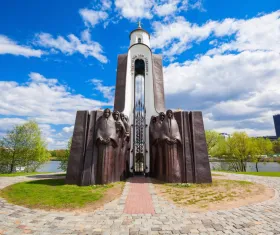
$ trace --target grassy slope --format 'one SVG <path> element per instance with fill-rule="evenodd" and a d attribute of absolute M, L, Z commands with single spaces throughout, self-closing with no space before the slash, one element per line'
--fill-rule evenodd
<path fill-rule="evenodd" d="M 6 199 L 8 202 L 33 208 L 50 209 L 75 208 L 79 208 L 96 201 L 102 198 L 107 189 L 111 188 L 114 186 L 113 184 L 96 186 L 87 186 L 81 187 L 74 185 L 64 185 L 64 179 L 49 179 L 47 180 L 40 180 L 27 182 L 23 182 L 12 185 L 0 191 L 0 196 Z"/>

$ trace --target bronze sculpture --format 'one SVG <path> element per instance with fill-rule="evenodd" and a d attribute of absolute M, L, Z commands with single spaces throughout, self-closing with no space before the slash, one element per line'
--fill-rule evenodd
<path fill-rule="evenodd" d="M 157 175 L 159 179 L 164 181 L 165 179 L 165 175 L 166 165 L 163 150 L 163 146 L 161 141 L 159 141 L 157 145 L 158 164 L 158 168 Z M 158 118 L 158 122 L 159 136 L 160 138 L 161 126 L 165 118 L 165 113 L 161 112 L 160 113 Z"/>
<path fill-rule="evenodd" d="M 180 159 L 179 150 L 181 143 L 181 138 L 178 125 L 177 122 L 174 117 L 172 110 L 168 110 L 166 113 L 166 116 L 161 126 L 160 139 L 162 146 L 163 150 L 163 154 L 165 161 L 165 178 L 166 182 L 171 182 L 173 183 L 182 182 L 181 169 L 181 163 Z"/>
<path fill-rule="evenodd" d="M 122 158 L 121 175 L 121 180 L 123 180 L 129 176 L 129 159 L 130 141 L 130 136 L 131 130 L 129 123 L 128 116 L 123 114 L 124 113 L 120 113 L 120 116 L 125 128 L 124 138 L 124 142 L 122 152 L 121 154 Z"/>
<path fill-rule="evenodd" d="M 96 144 L 98 148 L 97 168 L 96 181 L 97 184 L 105 184 L 110 183 L 115 181 L 115 149 L 118 148 L 119 142 L 115 122 L 113 118 L 109 109 L 105 109 L 102 116 L 97 120 L 96 140 Z"/>
<path fill-rule="evenodd" d="M 160 128 L 161 124 L 159 122 L 157 117 L 156 116 L 152 116 L 151 118 L 149 131 L 150 149 L 150 175 L 154 177 L 158 176 L 157 175 L 158 169 L 157 162 L 158 164 L 158 148 L 159 138 Z"/>
<path fill-rule="evenodd" d="M 125 127 L 121 119 L 120 112 L 118 111 L 114 111 L 113 113 L 113 117 L 115 121 L 116 131 L 118 138 L 118 146 L 115 150 L 115 181 L 119 181 L 121 177 L 121 173 L 123 170 L 123 156 L 122 156 L 124 144 L 125 134 Z"/>

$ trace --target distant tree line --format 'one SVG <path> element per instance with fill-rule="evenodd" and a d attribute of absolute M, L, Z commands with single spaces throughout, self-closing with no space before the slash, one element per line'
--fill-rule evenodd
<path fill-rule="evenodd" d="M 271 139 L 263 138 L 250 137 L 244 132 L 234 132 L 231 136 L 226 138 L 222 136 L 217 131 L 207 130 L 206 133 L 206 138 L 208 150 L 210 157 L 218 158 L 223 161 L 226 161 L 229 165 L 230 170 L 237 171 L 246 171 L 247 166 L 247 162 L 255 162 L 256 170 L 258 172 L 258 162 L 270 162 L 274 161 L 280 163 L 280 157 L 273 157 L 274 154 L 280 154 L 280 139 L 273 141 L 269 140 Z"/>
<path fill-rule="evenodd" d="M 68 157 L 69 159 L 71 145 L 72 141 L 72 139 L 71 137 L 68 141 L 67 147 L 66 149 L 50 150 L 49 152 L 51 156 L 51 160 L 55 160 L 60 161 L 60 167 L 58 167 L 64 171 L 68 170 L 67 169 Z"/>

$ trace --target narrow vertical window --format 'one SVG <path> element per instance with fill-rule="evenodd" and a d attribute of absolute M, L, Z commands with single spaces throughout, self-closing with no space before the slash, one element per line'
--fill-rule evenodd
<path fill-rule="evenodd" d="M 138 38 L 138 43 L 141 43 L 141 38 Z"/>

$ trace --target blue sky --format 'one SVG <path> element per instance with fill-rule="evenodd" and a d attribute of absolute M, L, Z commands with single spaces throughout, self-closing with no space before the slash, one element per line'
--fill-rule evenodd
<path fill-rule="evenodd" d="M 116 74 L 117 55 L 127 52 L 130 32 L 137 27 L 137 21 L 141 20 L 143 28 L 150 32 L 153 52 L 164 56 L 164 77 L 167 108 L 203 111 L 206 129 L 213 129 L 222 132 L 246 131 L 250 136 L 275 135 L 272 115 L 280 112 L 280 0 L 187 0 L 183 1 L 153 0 L 106 0 L 102 1 L 84 0 L 77 1 L 55 0 L 42 1 L 34 0 L 2 0 L 0 7 L 0 136 L 16 124 L 21 124 L 30 119 L 35 119 L 39 124 L 48 143 L 49 148 L 64 148 L 72 133 L 76 110 L 90 110 L 107 107 L 112 107 Z"/>

